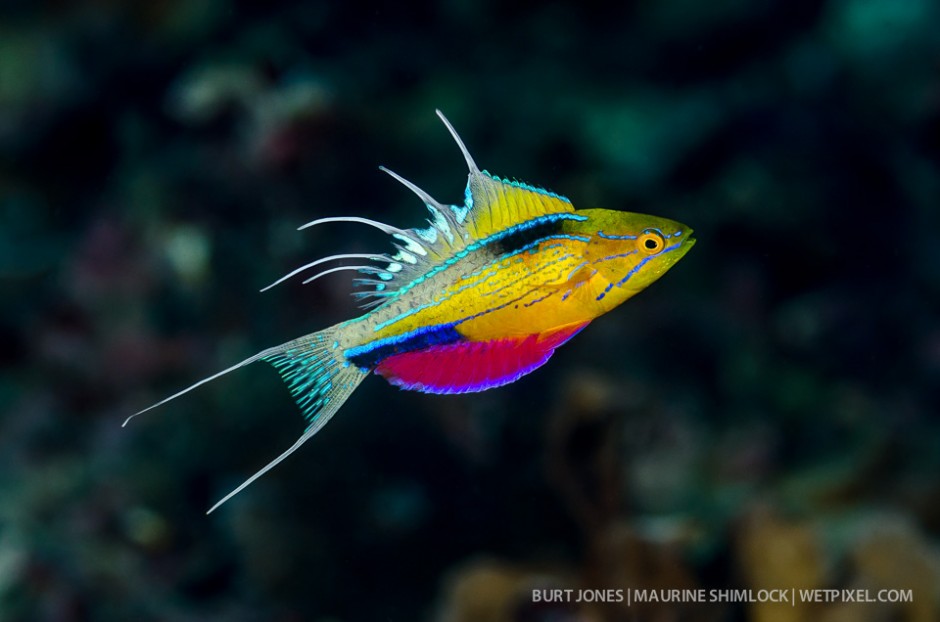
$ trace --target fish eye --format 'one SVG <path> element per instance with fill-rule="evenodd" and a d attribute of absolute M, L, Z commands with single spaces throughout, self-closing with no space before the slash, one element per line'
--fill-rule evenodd
<path fill-rule="evenodd" d="M 647 229 L 642 232 L 637 241 L 641 251 L 647 254 L 652 255 L 659 253 L 664 247 L 665 243 L 664 238 L 659 231 L 652 229 Z"/>

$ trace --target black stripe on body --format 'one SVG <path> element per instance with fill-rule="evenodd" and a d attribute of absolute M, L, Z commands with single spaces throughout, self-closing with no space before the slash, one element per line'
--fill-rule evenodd
<path fill-rule="evenodd" d="M 538 223 L 533 226 L 514 226 L 507 230 L 506 234 L 490 243 L 488 248 L 496 255 L 511 254 L 543 238 L 561 233 L 564 225 L 564 220 L 558 219 Z"/>
<path fill-rule="evenodd" d="M 353 364 L 363 369 L 370 369 L 386 358 L 393 355 L 420 350 L 436 345 L 451 344 L 464 338 L 455 328 L 453 324 L 445 324 L 420 329 L 396 336 L 377 340 L 364 345 L 348 349 L 344 353 L 345 358 Z"/>

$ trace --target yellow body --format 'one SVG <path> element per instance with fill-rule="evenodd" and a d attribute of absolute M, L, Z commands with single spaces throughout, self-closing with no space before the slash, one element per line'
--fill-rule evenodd
<path fill-rule="evenodd" d="M 576 334 L 584 325 L 616 307 L 659 278 L 687 253 L 694 243 L 690 228 L 665 218 L 600 209 L 576 210 L 566 198 L 525 184 L 503 180 L 479 169 L 452 126 L 438 113 L 463 153 L 470 172 L 463 205 L 444 205 L 407 180 L 388 172 L 419 196 L 431 212 L 430 228 L 404 230 L 356 216 L 317 219 L 306 226 L 337 221 L 363 222 L 381 229 L 394 237 L 398 254 L 365 256 L 386 266 L 344 266 L 327 270 L 307 280 L 343 269 L 355 269 L 374 275 L 370 290 L 356 295 L 373 298 L 373 310 L 360 317 L 265 350 L 172 395 L 137 414 L 171 400 L 236 369 L 261 359 L 273 365 L 281 374 L 309 424 L 303 434 L 291 447 L 216 504 L 214 509 L 288 456 L 321 429 L 368 374 L 374 371 L 402 388 L 438 393 L 480 391 L 511 382 L 544 364 L 556 348 Z M 360 254 L 322 258 L 290 273 L 276 284 L 308 268 L 335 259 L 364 256 Z"/>
<path fill-rule="evenodd" d="M 657 279 L 686 253 L 694 243 L 689 228 L 668 219 L 631 213 L 597 209 L 571 211 L 586 218 L 582 220 L 564 220 L 559 230 L 534 243 L 533 247 L 516 253 L 501 253 L 484 246 L 402 295 L 403 300 L 394 300 L 360 319 L 374 330 L 359 332 L 356 345 L 408 333 L 427 326 L 454 324 L 461 335 L 472 341 L 486 341 L 547 332 L 591 321 L 618 306 Z M 658 245 L 653 249 L 643 248 L 645 231 Z"/>

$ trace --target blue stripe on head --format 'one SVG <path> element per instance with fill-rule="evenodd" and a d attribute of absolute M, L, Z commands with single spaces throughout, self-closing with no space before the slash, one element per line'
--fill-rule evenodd
<path fill-rule="evenodd" d="M 598 231 L 597 235 L 602 238 L 612 240 L 635 240 L 639 236 L 633 235 L 624 235 L 606 234 L 602 231 Z"/>
<path fill-rule="evenodd" d="M 660 257 L 664 254 L 676 249 L 683 244 L 679 242 L 666 248 L 661 252 L 655 255 L 650 255 L 644 258 L 636 265 L 619 281 L 615 284 L 611 283 L 607 287 L 597 298 L 598 301 L 602 300 L 614 285 L 619 286 L 623 285 L 644 266 L 647 262 L 656 257 Z"/>

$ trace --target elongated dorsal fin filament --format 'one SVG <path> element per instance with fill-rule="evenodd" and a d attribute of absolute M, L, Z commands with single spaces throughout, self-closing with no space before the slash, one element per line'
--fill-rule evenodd
<path fill-rule="evenodd" d="M 416 195 L 427 205 L 443 211 L 445 206 L 432 197 L 425 191 L 413 183 L 391 170 L 383 166 L 379 166 L 378 169 L 387 174 L 399 182 L 410 190 Z"/>
<path fill-rule="evenodd" d="M 391 261 L 389 256 L 381 254 L 370 254 L 351 253 L 347 254 L 338 254 L 322 258 L 306 264 L 292 271 L 260 290 L 260 292 L 264 292 L 296 275 L 308 269 L 330 261 L 346 259 L 366 259 L 378 261 Z"/>
<path fill-rule="evenodd" d="M 438 108 L 435 112 L 444 124 L 458 145 L 465 159 L 471 174 L 476 174 L 480 173 L 480 169 L 478 168 L 465 145 L 454 128 L 442 112 Z"/>
<path fill-rule="evenodd" d="M 319 273 L 304 280 L 302 284 L 307 284 L 323 276 L 340 271 L 355 270 L 362 272 L 375 272 L 373 273 L 381 272 L 382 270 L 373 266 L 357 265 L 353 266 L 341 266 L 326 270 Z"/>
<path fill-rule="evenodd" d="M 399 228 L 383 223 L 365 218 L 356 216 L 345 216 L 343 217 L 326 217 L 317 219 L 309 222 L 299 227 L 298 230 L 303 230 L 317 225 L 335 222 L 353 222 L 365 224 L 376 228 L 387 234 L 394 235 L 401 235 L 413 239 L 408 232 Z"/>

